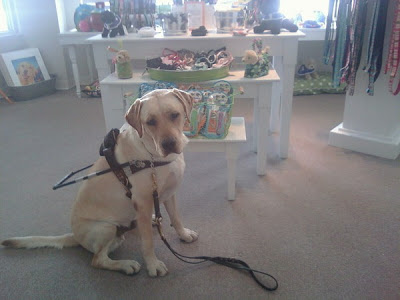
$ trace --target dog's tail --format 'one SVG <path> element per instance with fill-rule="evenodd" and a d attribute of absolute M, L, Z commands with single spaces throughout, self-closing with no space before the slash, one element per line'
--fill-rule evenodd
<path fill-rule="evenodd" d="M 25 248 L 29 249 L 45 247 L 50 247 L 60 249 L 64 247 L 72 247 L 80 245 L 75 239 L 73 234 L 72 233 L 59 236 L 39 236 L 17 237 L 7 239 L 1 242 L 1 245 L 12 248 Z"/>

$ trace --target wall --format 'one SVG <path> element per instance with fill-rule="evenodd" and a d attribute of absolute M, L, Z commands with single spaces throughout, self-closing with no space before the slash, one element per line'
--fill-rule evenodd
<path fill-rule="evenodd" d="M 0 52 L 5 52 L 27 48 L 38 48 L 41 54 L 49 73 L 57 75 L 56 89 L 67 89 L 71 87 L 71 81 L 68 75 L 65 61 L 63 48 L 59 45 L 58 40 L 59 28 L 55 0 L 19 0 L 15 2 L 16 11 L 19 21 L 19 35 L 12 37 L 4 37 L 0 38 Z M 1 77 L 0 82 L 4 83 L 4 79 Z"/>

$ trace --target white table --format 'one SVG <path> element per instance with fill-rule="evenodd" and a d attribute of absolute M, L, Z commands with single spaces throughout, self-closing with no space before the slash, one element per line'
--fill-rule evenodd
<path fill-rule="evenodd" d="M 185 48 L 194 51 L 216 49 L 225 46 L 231 52 L 234 57 L 242 57 L 245 50 L 251 49 L 253 40 L 256 38 L 262 39 L 263 45 L 271 47 L 269 52 L 274 58 L 274 66 L 281 80 L 281 85 L 273 89 L 272 109 L 272 116 L 280 116 L 279 124 L 280 138 L 280 147 L 279 154 L 281 158 L 288 158 L 290 123 L 292 108 L 293 92 L 295 68 L 297 61 L 298 40 L 306 35 L 299 31 L 295 33 L 287 32 L 282 32 L 278 35 L 266 34 L 250 34 L 244 37 L 237 37 L 230 34 L 209 34 L 203 37 L 181 36 L 172 36 L 164 37 L 161 33 L 151 38 L 142 38 L 135 34 L 130 34 L 126 36 L 110 39 L 105 39 L 98 35 L 88 39 L 93 48 L 95 63 L 100 81 L 104 79 L 111 73 L 110 62 L 114 55 L 107 50 L 107 45 L 119 49 L 121 42 L 123 48 L 129 51 L 132 59 L 141 59 L 159 57 L 164 48 L 170 48 L 176 50 Z M 278 123 L 278 120 L 272 120 L 272 124 Z M 264 131 L 263 134 L 267 135 L 268 133 Z M 263 101 L 257 103 L 261 105 Z M 265 116 L 259 119 L 262 120 Z"/>
<path fill-rule="evenodd" d="M 267 139 L 268 135 L 271 111 L 271 102 L 273 86 L 279 83 L 279 77 L 275 70 L 270 70 L 269 75 L 254 79 L 244 78 L 244 70 L 239 71 L 231 71 L 229 76 L 222 79 L 228 81 L 236 87 L 243 87 L 245 93 L 240 97 L 248 98 L 254 98 L 254 117 L 258 124 L 254 126 L 254 139 L 255 143 L 254 147 L 257 152 L 257 174 L 261 175 L 265 175 L 266 171 L 267 149 Z M 114 73 L 108 76 L 100 82 L 102 95 L 103 108 L 106 124 L 106 129 L 119 128 L 123 122 L 125 113 L 129 107 L 130 103 L 125 103 L 124 94 L 132 92 L 137 94 L 140 84 L 155 82 L 149 78 L 147 74 L 143 76 L 136 72 L 131 79 L 119 80 Z"/>
<path fill-rule="evenodd" d="M 79 32 L 75 29 L 68 32 L 60 33 L 59 36 L 59 41 L 60 45 L 65 46 L 68 50 L 69 57 L 72 64 L 72 68 L 76 89 L 76 93 L 79 98 L 81 97 L 81 87 L 80 89 L 81 82 L 80 80 L 78 64 L 76 52 L 76 48 L 80 45 L 84 45 L 86 53 L 86 60 L 89 70 L 90 82 L 94 82 L 94 68 L 92 62 L 92 51 L 90 42 L 87 41 L 88 38 L 95 36 L 99 34 L 98 32 Z"/>
<path fill-rule="evenodd" d="M 240 151 L 240 146 L 247 141 L 246 140 L 245 122 L 243 117 L 232 117 L 231 125 L 227 136 L 223 139 L 212 139 L 194 138 L 190 138 L 189 144 L 185 147 L 185 151 L 192 152 L 225 152 L 227 163 L 227 184 L 228 188 L 227 195 L 228 200 L 235 200 L 236 169 L 238 156 Z"/>

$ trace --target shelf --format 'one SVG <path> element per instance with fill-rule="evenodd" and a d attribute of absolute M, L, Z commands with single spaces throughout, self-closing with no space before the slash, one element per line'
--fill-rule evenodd
<path fill-rule="evenodd" d="M 281 80 L 275 70 L 270 70 L 268 75 L 262 77 L 256 78 L 243 78 L 244 72 L 243 70 L 231 70 L 229 73 L 230 75 L 224 78 L 211 81 L 225 80 L 234 83 L 247 84 L 245 83 L 260 84 L 264 84 L 268 82 L 276 82 Z M 110 74 L 106 78 L 101 81 L 101 84 L 118 85 L 137 85 L 143 83 L 156 82 L 156 80 L 151 80 L 148 74 L 141 75 L 143 74 L 140 72 L 134 72 L 132 78 L 128 79 L 119 79 L 115 73 Z"/>

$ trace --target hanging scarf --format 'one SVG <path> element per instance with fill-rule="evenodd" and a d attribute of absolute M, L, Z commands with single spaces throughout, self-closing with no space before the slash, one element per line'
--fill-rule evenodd
<path fill-rule="evenodd" d="M 323 60 L 324 64 L 328 65 L 329 61 L 330 61 L 334 44 L 334 33 L 333 16 L 335 15 L 336 18 L 337 1 L 339 0 L 329 0 L 329 5 L 327 19 L 326 23 L 325 38 L 324 47 Z"/>
<path fill-rule="evenodd" d="M 387 62 L 385 68 L 385 74 L 390 73 L 389 86 L 389 90 L 393 95 L 397 95 L 400 91 L 400 81 L 398 84 L 396 90 L 393 90 L 393 83 L 399 69 L 400 59 L 400 0 L 397 0 L 394 6 L 394 15 L 392 28 L 392 32 L 390 37 L 389 52 Z"/>
<path fill-rule="evenodd" d="M 368 72 L 369 76 L 367 92 L 370 96 L 374 96 L 374 84 L 380 74 L 382 63 L 383 51 L 385 34 L 386 24 L 386 20 L 389 0 L 375 0 L 373 7 L 373 11 L 371 24 L 369 34 L 368 43 L 368 47 L 366 59 L 366 65 L 364 68 L 366 72 Z"/>
<path fill-rule="evenodd" d="M 347 82 L 348 93 L 351 97 L 354 93 L 355 84 L 357 71 L 359 67 L 363 44 L 364 31 L 366 24 L 367 6 L 367 2 L 364 0 L 354 0 L 350 19 L 350 23 L 348 27 L 349 37 L 347 50 L 346 57 L 346 63 L 342 70 L 342 82 Z"/>
<path fill-rule="evenodd" d="M 348 18 L 351 14 L 351 0 L 342 0 L 339 4 L 337 18 L 337 24 L 335 46 L 334 57 L 332 65 L 333 65 L 332 83 L 333 87 L 338 87 L 340 84 L 342 73 L 343 62 L 345 58 L 348 45 Z"/>

